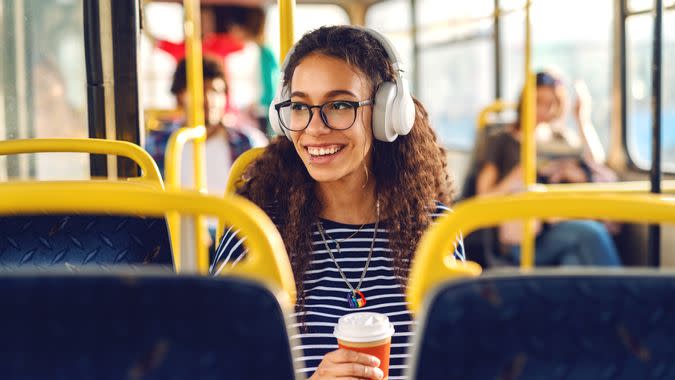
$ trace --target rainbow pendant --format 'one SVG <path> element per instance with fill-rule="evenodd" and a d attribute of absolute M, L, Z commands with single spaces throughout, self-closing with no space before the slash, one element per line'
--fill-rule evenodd
<path fill-rule="evenodd" d="M 349 307 L 353 309 L 363 308 L 366 304 L 366 299 L 364 295 L 360 290 L 356 289 L 349 294 L 348 299 Z"/>

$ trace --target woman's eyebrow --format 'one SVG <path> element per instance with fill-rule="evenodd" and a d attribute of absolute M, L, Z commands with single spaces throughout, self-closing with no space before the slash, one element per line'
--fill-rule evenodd
<path fill-rule="evenodd" d="M 341 95 L 345 95 L 350 96 L 354 98 L 358 97 L 352 92 L 348 90 L 340 89 L 336 89 L 338 90 L 333 90 L 323 95 L 324 98 L 333 98 Z M 295 91 L 291 93 L 291 97 L 295 97 L 308 98 L 309 96 L 305 93 L 301 91 Z"/>
<path fill-rule="evenodd" d="M 352 92 L 348 90 L 338 89 L 339 90 L 335 90 L 328 92 L 325 96 L 325 97 L 330 98 L 335 97 L 339 95 L 346 95 L 350 96 L 354 98 L 357 98 L 357 96 Z"/>

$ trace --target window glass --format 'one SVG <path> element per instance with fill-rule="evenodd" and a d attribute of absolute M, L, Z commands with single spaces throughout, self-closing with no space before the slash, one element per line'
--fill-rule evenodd
<path fill-rule="evenodd" d="M 475 121 L 480 109 L 492 101 L 494 94 L 494 70 L 493 45 L 491 39 L 483 38 L 453 43 L 440 47 L 422 49 L 420 55 L 420 74 L 419 95 L 428 110 L 432 125 L 437 132 L 443 144 L 454 149 L 472 149 L 476 128 Z"/>
<path fill-rule="evenodd" d="M 150 36 L 157 40 L 164 40 L 178 43 L 184 40 L 183 23 L 183 9 L 182 4 L 158 2 L 152 2 L 144 5 L 143 32 L 141 36 L 140 61 L 140 69 L 141 75 L 140 82 L 142 106 L 146 109 L 171 109 L 175 107 L 175 99 L 169 91 L 176 66 L 176 62 L 173 57 L 163 50 L 153 47 Z"/>
<path fill-rule="evenodd" d="M 493 1 L 451 2 L 439 0 L 419 0 L 417 13 L 419 26 L 418 41 L 420 46 L 418 95 L 428 110 L 432 125 L 437 132 L 443 144 L 454 149 L 471 149 L 474 140 L 476 116 L 480 109 L 492 101 L 494 94 L 494 59 L 492 38 L 493 28 Z"/>
<path fill-rule="evenodd" d="M 587 84 L 593 98 L 592 119 L 603 146 L 607 149 L 609 145 L 611 103 L 612 51 L 611 47 L 613 4 L 612 0 L 597 0 L 590 2 L 583 0 L 570 0 L 565 2 L 537 1 L 532 5 L 533 70 L 552 68 L 562 73 L 568 90 L 568 126 L 575 128 L 572 116 L 572 111 L 575 100 L 573 90 L 573 82 L 580 79 Z M 514 101 L 518 101 L 524 80 L 524 11 L 518 11 L 504 16 L 502 25 L 503 60 L 502 83 L 505 98 Z M 582 7 L 585 12 L 578 12 Z"/>
<path fill-rule="evenodd" d="M 627 41 L 627 131 L 627 147 L 629 155 L 635 164 L 647 170 L 651 164 L 651 138 L 652 134 L 651 99 L 652 84 L 651 77 L 653 19 L 650 14 L 630 16 L 626 21 Z M 662 161 L 666 170 L 675 171 L 675 69 L 675 30 L 666 26 L 675 23 L 675 11 L 669 11 L 664 16 L 663 22 L 662 81 Z"/>
<path fill-rule="evenodd" d="M 0 0 L 0 37 L 3 47 L 3 53 L 0 62 L 0 139 L 15 139 L 47 137 L 75 138 L 88 136 L 87 118 L 86 73 L 84 54 L 83 17 L 82 1 L 70 0 L 16 1 Z M 46 154 L 11 156 L 0 160 L 0 178 L 10 177 L 44 179 L 80 179 L 89 177 L 89 157 L 83 154 L 44 153 Z"/>
<path fill-rule="evenodd" d="M 295 8 L 294 23 L 294 32 L 295 40 L 298 40 L 306 33 L 321 26 L 350 24 L 349 16 L 344 8 L 337 5 L 329 4 L 297 4 Z M 265 34 L 266 40 L 277 56 L 279 56 L 279 15 L 278 6 L 275 4 L 268 8 Z"/>
<path fill-rule="evenodd" d="M 390 0 L 377 3 L 368 8 L 365 19 L 365 25 L 376 30 L 386 36 L 395 47 L 409 74 L 414 70 L 413 48 L 410 1 L 406 0 Z M 408 74 L 408 80 L 413 81 L 412 77 Z"/>

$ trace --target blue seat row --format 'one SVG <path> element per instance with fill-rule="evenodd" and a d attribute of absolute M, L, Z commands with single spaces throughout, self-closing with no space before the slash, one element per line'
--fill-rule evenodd
<path fill-rule="evenodd" d="M 525 275 L 519 273 L 486 275 L 470 280 L 462 280 L 443 285 L 430 296 L 422 317 L 413 379 L 510 379 L 529 380 L 540 379 L 593 380 L 616 379 L 669 379 L 675 377 L 675 318 L 675 300 L 675 274 L 641 271 L 594 272 L 554 270 Z"/>
<path fill-rule="evenodd" d="M 294 371 L 284 314 L 275 295 L 260 283 L 238 278 L 214 278 L 151 274 L 102 274 L 98 271 L 92 274 L 78 273 L 44 275 L 12 273 L 0 277 L 0 341 L 4 347 L 0 360 L 0 376 L 4 379 L 48 379 L 52 380 L 95 379 L 243 379 L 293 379 Z"/>
<path fill-rule="evenodd" d="M 130 217 L 107 215 L 23 215 L 0 217 L 0 267 L 20 267 L 43 268 L 57 266 L 101 266 L 121 264 L 155 264 L 172 268 L 172 253 L 167 224 L 163 218 Z"/>

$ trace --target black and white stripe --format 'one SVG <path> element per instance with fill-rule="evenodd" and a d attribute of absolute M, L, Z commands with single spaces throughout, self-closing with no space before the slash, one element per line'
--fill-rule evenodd
<path fill-rule="evenodd" d="M 325 354 L 338 348 L 332 332 L 339 317 L 357 310 L 348 308 L 347 298 L 349 290 L 327 252 L 316 225 L 312 232 L 312 260 L 304 278 L 305 305 L 303 311 L 292 315 L 297 321 L 304 320 L 303 327 L 298 321 L 294 325 L 298 333 L 290 337 L 297 357 L 299 371 L 309 376 L 314 372 Z M 395 274 L 388 237 L 387 224 L 384 220 L 378 228 L 372 259 L 361 288 L 367 299 L 367 305 L 357 311 L 369 311 L 381 313 L 388 316 L 396 331 L 392 341 L 389 380 L 402 379 L 409 351 L 410 341 L 415 323 L 407 309 L 404 290 Z M 328 245 L 333 250 L 336 260 L 353 286 L 357 284 L 366 262 L 372 240 L 375 225 L 365 225 L 358 233 L 359 225 L 347 225 L 326 220 L 322 220 L 325 231 L 334 239 L 340 240 L 356 233 L 352 238 L 340 243 L 341 249 L 337 252 L 335 242 L 329 239 Z M 245 255 L 246 251 L 241 240 L 236 237 L 237 230 L 228 229 L 221 239 L 214 262 L 211 267 L 211 274 L 217 274 L 229 265 L 235 265 Z M 458 236 L 454 256 L 461 261 L 465 259 L 462 237 Z M 439 203 L 432 214 L 434 219 L 450 209 Z"/>

